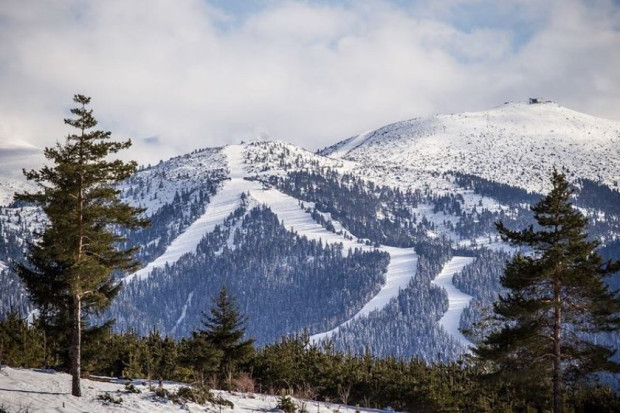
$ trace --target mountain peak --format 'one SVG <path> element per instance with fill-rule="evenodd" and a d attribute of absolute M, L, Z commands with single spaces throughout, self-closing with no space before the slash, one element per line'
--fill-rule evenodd
<path fill-rule="evenodd" d="M 357 162 L 359 169 L 368 169 L 372 164 L 376 173 L 371 177 L 386 182 L 407 182 L 411 185 L 429 184 L 420 176 L 431 173 L 456 171 L 475 175 L 535 192 L 546 192 L 548 171 L 554 167 L 576 172 L 581 176 L 618 188 L 617 172 L 620 168 L 620 122 L 598 118 L 569 109 L 553 102 L 544 101 L 543 103 L 511 102 L 486 111 L 438 115 L 398 122 L 348 139 L 320 151 L 321 155 Z M 396 181 L 389 176 L 398 176 Z"/>

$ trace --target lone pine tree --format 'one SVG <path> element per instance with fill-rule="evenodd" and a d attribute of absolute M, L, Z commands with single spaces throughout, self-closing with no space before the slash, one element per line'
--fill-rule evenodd
<path fill-rule="evenodd" d="M 564 174 L 553 170 L 551 191 L 532 208 L 538 228 L 531 226 L 521 231 L 511 231 L 499 222 L 497 227 L 502 239 L 520 247 L 526 247 L 526 253 L 518 253 L 507 264 L 501 283 L 508 290 L 494 305 L 494 311 L 503 325 L 501 329 L 489 335 L 475 353 L 483 358 L 495 362 L 499 373 L 520 386 L 534 386 L 537 393 L 549 402 L 550 396 L 554 412 L 561 412 L 563 403 L 563 384 L 568 380 L 577 380 L 597 371 L 614 371 L 619 366 L 609 359 L 615 351 L 592 342 L 592 334 L 617 329 L 620 325 L 620 299 L 606 287 L 605 278 L 620 269 L 620 262 L 604 262 L 597 252 L 598 242 L 589 240 L 586 231 L 587 219 L 570 204 L 572 190 Z"/>
<path fill-rule="evenodd" d="M 77 117 L 64 122 L 78 131 L 68 135 L 64 143 L 44 150 L 45 157 L 53 162 L 53 166 L 45 166 L 39 171 L 24 171 L 27 178 L 38 184 L 39 192 L 16 194 L 16 200 L 35 203 L 43 209 L 49 221 L 39 241 L 30 246 L 27 262 L 18 265 L 17 270 L 33 302 L 39 307 L 42 317 L 67 329 L 72 376 L 72 395 L 81 396 L 80 384 L 82 325 L 90 312 L 107 308 L 121 286 L 114 279 L 114 271 L 129 271 L 138 267 L 132 256 L 136 248 L 121 249 L 120 245 L 124 240 L 115 230 L 121 227 L 132 228 L 148 225 L 146 221 L 138 217 L 142 210 L 119 201 L 120 192 L 113 185 L 129 177 L 136 170 L 136 163 L 107 159 L 109 155 L 130 147 L 131 141 L 115 142 L 110 140 L 112 133 L 92 129 L 98 124 L 87 106 L 91 98 L 75 94 L 74 101 L 79 105 L 70 112 Z"/>
<path fill-rule="evenodd" d="M 244 340 L 246 318 L 240 315 L 233 298 L 228 293 L 223 285 L 210 310 L 210 315 L 205 315 L 203 322 L 204 328 L 194 335 L 194 344 L 212 348 L 219 354 L 218 372 L 221 379 L 225 380 L 225 384 L 230 388 L 232 384 L 232 379 L 237 366 L 249 360 L 254 350 L 253 345 L 254 340 L 250 339 Z M 214 354 L 210 350 L 209 354 Z"/>

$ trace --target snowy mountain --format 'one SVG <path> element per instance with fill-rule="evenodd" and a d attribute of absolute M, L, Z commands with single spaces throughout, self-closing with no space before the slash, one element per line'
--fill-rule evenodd
<path fill-rule="evenodd" d="M 200 150 L 140 170 L 120 187 L 124 200 L 147 209 L 151 227 L 127 234 L 129 243 L 142 246 L 138 256 L 145 266 L 124 278 L 124 288 L 107 315 L 117 319 L 116 327 L 145 333 L 154 328 L 179 338 L 200 327 L 201 317 L 221 285 L 226 285 L 248 318 L 248 334 L 264 345 L 284 335 L 307 332 L 313 341 L 331 340 L 336 347 L 361 353 L 368 347 L 377 355 L 416 356 L 433 361 L 454 359 L 476 344 L 476 331 L 466 333 L 499 293 L 499 277 L 512 249 L 499 240 L 493 224 L 499 220 L 518 229 L 532 222 L 528 206 L 548 189 L 549 170 L 567 168 L 578 191 L 574 204 L 591 219 L 590 235 L 603 240 L 606 254 L 620 254 L 620 123 L 591 117 L 551 103 L 532 104 L 510 103 L 486 112 L 436 116 L 402 122 L 361 134 L 315 153 L 281 142 L 253 142 Z M 29 206 L 0 207 L 0 282 L 4 287 L 0 296 L 0 312 L 16 307 L 26 314 L 31 308 L 18 281 L 7 265 L 23 256 L 23 247 L 45 220 Z"/>
<path fill-rule="evenodd" d="M 447 115 L 439 115 L 396 123 L 354 137 L 321 151 L 322 155 L 354 161 L 359 172 L 368 174 L 370 178 L 395 184 L 408 181 L 413 185 L 429 185 L 425 177 L 440 172 L 458 172 L 476 175 L 486 179 L 540 193 L 549 189 L 548 171 L 554 167 L 566 169 L 574 175 L 606 184 L 616 191 L 620 189 L 620 123 L 576 112 L 552 102 L 532 103 L 508 103 L 488 111 Z"/>
<path fill-rule="evenodd" d="M 15 192 L 26 190 L 33 187 L 25 179 L 22 172 L 22 168 L 29 169 L 41 163 L 43 159 L 42 150 L 26 142 L 14 141 L 4 141 L 0 140 L 0 206 L 4 206 L 10 203 Z"/>

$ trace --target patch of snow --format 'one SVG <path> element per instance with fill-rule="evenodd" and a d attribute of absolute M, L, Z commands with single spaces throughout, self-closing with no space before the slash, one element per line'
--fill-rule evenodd
<path fill-rule="evenodd" d="M 473 262 L 475 258 L 469 257 L 461 257 L 455 256 L 444 267 L 441 272 L 431 283 L 444 289 L 447 293 L 449 305 L 448 309 L 439 321 L 439 324 L 458 341 L 466 347 L 475 347 L 475 345 L 464 336 L 459 329 L 460 320 L 463 310 L 468 306 L 470 301 L 473 297 L 461 291 L 454 286 L 453 281 L 453 276 L 461 271 L 467 265 Z"/>
<path fill-rule="evenodd" d="M 370 130 L 342 142 L 340 146 L 332 152 L 327 155 L 332 158 L 339 159 L 346 155 L 350 151 L 363 144 L 374 130 Z"/>
<path fill-rule="evenodd" d="M 176 322 L 171 331 L 172 336 L 175 332 L 180 323 L 185 319 L 187 311 L 188 306 L 191 305 L 192 299 L 194 294 L 193 290 L 192 292 L 190 292 L 186 301 L 182 309 L 181 314 L 179 318 Z"/>

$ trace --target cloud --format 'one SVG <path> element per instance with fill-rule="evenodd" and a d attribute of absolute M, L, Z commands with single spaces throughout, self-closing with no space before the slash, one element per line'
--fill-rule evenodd
<path fill-rule="evenodd" d="M 232 143 L 266 134 L 313 150 L 365 130 L 416 116 L 490 108 L 509 100 L 523 100 L 530 96 L 542 96 L 578 110 L 608 118 L 620 118 L 620 55 L 616 50 L 620 43 L 618 6 L 611 1 L 560 0 L 545 2 L 508 0 L 504 2 L 451 0 L 444 2 L 263 1 L 246 13 L 240 13 L 241 3 L 227 9 L 218 1 L 181 0 L 171 3 L 163 0 L 109 1 L 59 0 L 39 3 L 5 0 L 0 6 L 0 141 L 22 140 L 47 147 L 68 133 L 61 119 L 67 116 L 74 92 L 90 95 L 100 126 L 119 138 L 132 137 L 135 145 L 126 156 L 150 163 L 199 148 Z"/>

